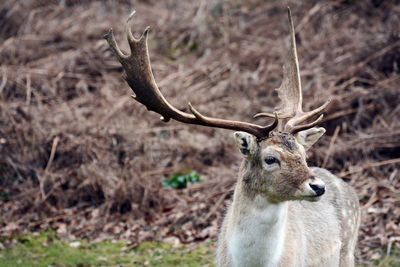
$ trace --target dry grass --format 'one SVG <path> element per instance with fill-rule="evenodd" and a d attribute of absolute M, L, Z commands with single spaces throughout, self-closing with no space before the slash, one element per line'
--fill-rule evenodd
<path fill-rule="evenodd" d="M 319 105 L 329 96 L 334 97 L 323 124 L 328 133 L 311 152 L 310 165 L 324 166 L 353 185 L 360 196 L 363 214 L 357 257 L 360 263 L 380 257 L 380 253 L 400 244 L 400 199 L 399 195 L 400 139 L 400 91 L 399 87 L 400 69 L 400 7 L 398 1 L 288 1 L 282 2 L 248 1 L 137 1 L 132 4 L 128 1 L 6 1 L 0 8 L 0 183 L 1 235 L 5 236 L 52 227 L 62 236 L 88 237 L 99 240 L 114 236 L 131 240 L 134 244 L 146 240 L 179 238 L 184 244 L 215 237 L 226 206 L 230 200 L 240 159 L 233 146 L 231 132 L 158 121 L 158 116 L 129 100 L 129 89 L 120 77 L 121 69 L 101 37 L 112 27 L 123 50 L 128 51 L 123 32 L 125 18 L 135 7 L 134 32 L 139 35 L 146 25 L 153 26 L 150 37 L 151 59 L 156 79 L 165 96 L 175 105 L 184 109 L 189 100 L 201 111 L 212 116 L 249 121 L 255 113 L 271 111 L 278 104 L 275 90 L 280 84 L 287 40 L 286 4 L 291 6 L 295 22 L 306 110 Z M 161 189 L 161 180 L 184 167 L 198 171 L 205 182 L 183 190 Z"/>

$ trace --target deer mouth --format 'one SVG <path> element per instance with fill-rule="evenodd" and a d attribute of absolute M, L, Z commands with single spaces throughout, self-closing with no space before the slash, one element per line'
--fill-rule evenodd
<path fill-rule="evenodd" d="M 316 202 L 320 200 L 322 196 L 322 195 L 319 196 L 315 195 L 313 196 L 306 196 L 301 200 L 304 200 L 312 202 Z"/>

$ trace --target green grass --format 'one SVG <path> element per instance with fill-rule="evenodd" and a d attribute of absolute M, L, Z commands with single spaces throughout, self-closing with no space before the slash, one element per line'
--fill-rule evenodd
<path fill-rule="evenodd" d="M 100 242 L 92 244 L 81 239 L 79 247 L 74 247 L 69 244 L 74 242 L 64 242 L 54 237 L 54 234 L 48 232 L 38 235 L 28 235 L 14 239 L 18 242 L 10 248 L 0 251 L 0 266 L 4 267 L 25 266 L 77 266 L 81 267 L 92 266 L 171 266 L 185 266 L 189 267 L 193 266 L 213 266 L 214 252 L 211 242 L 206 242 L 193 249 L 183 246 L 175 248 L 168 244 L 164 244 L 153 242 L 146 242 L 141 244 L 135 248 L 129 248 L 126 243 L 120 242 Z"/>
<path fill-rule="evenodd" d="M 84 240 L 79 240 L 79 247 L 73 247 L 74 242 L 66 242 L 56 238 L 53 232 L 46 232 L 38 235 L 28 235 L 14 238 L 14 245 L 10 248 L 0 251 L 0 266 L 4 267 L 25 266 L 77 266 L 81 267 L 92 266 L 159 266 L 172 267 L 184 266 L 188 267 L 207 266 L 213 266 L 215 249 L 212 241 L 205 242 L 194 248 L 190 248 L 186 246 L 173 247 L 169 244 L 153 242 L 145 242 L 134 248 L 130 248 L 127 243 L 121 242 L 113 242 L 109 241 L 94 243 L 90 243 Z M 369 265 L 356 265 L 359 267 L 364 266 L 387 267 L 400 267 L 400 249 L 394 249 L 391 255 L 383 257 L 384 258 Z M 5 242 L 5 240 L 0 240 L 0 242 Z"/>
<path fill-rule="evenodd" d="M 390 255 L 387 255 L 385 256 L 380 260 L 375 261 L 373 264 L 365 265 L 364 266 L 384 267 L 400 267 L 400 249 L 393 249 Z"/>

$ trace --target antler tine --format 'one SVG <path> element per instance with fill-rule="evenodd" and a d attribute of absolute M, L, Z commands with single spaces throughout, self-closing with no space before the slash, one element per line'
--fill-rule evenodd
<path fill-rule="evenodd" d="M 104 37 L 107 41 L 112 51 L 121 64 L 124 70 L 124 77 L 134 93 L 133 98 L 145 106 L 150 110 L 158 113 L 162 116 L 161 119 L 166 122 L 172 118 L 183 123 L 194 124 L 206 126 L 247 132 L 256 136 L 259 140 L 268 137 L 270 131 L 271 131 L 278 125 L 278 116 L 276 113 L 274 122 L 270 125 L 266 126 L 262 126 L 245 122 L 227 120 L 208 117 L 201 114 L 189 104 L 189 108 L 192 114 L 180 111 L 171 105 L 162 94 L 155 81 L 151 68 L 147 43 L 149 28 L 146 28 L 143 34 L 139 39 L 135 39 L 131 31 L 130 23 L 135 12 L 133 11 L 129 16 L 126 27 L 126 33 L 131 52 L 129 56 L 123 54 L 119 49 L 111 30 Z"/>
<path fill-rule="evenodd" d="M 253 118 L 257 118 L 264 117 L 274 118 L 275 117 L 275 113 L 278 113 L 276 112 L 272 113 L 258 113 L 253 116 Z M 288 115 L 282 114 L 284 115 L 279 115 L 278 118 L 281 119 L 286 119 L 291 117 Z"/>
<path fill-rule="evenodd" d="M 331 101 L 331 99 L 328 99 L 324 104 L 317 108 L 308 112 L 304 112 L 297 114 L 286 123 L 285 128 L 286 131 L 294 133 L 297 132 L 311 128 L 319 124 L 322 120 L 323 115 L 321 114 L 329 104 Z M 298 125 L 301 123 L 317 115 L 321 115 L 313 122 L 308 124 L 302 125 Z M 297 130 L 300 129 L 302 130 Z"/>
<path fill-rule="evenodd" d="M 292 77 L 291 78 L 292 86 L 294 86 L 293 96 L 294 96 L 296 101 L 294 106 L 295 112 L 302 112 L 302 93 L 300 73 L 298 60 L 296 44 L 295 35 L 294 25 L 293 22 L 290 8 L 288 6 L 288 15 L 290 31 L 290 43 L 289 62 L 292 66 L 288 70 Z"/>
<path fill-rule="evenodd" d="M 189 103 L 188 106 L 190 110 L 198 120 L 206 124 L 208 125 L 206 126 L 211 126 L 215 125 L 216 127 L 228 129 L 232 129 L 232 127 L 242 127 L 242 132 L 243 131 L 248 132 L 255 130 L 250 128 L 246 130 L 243 127 L 247 125 L 239 125 L 244 123 L 241 122 L 224 120 L 222 119 L 217 119 L 209 117 L 203 115 L 199 112 Z M 254 133 L 252 134 L 258 137 L 258 139 L 263 139 L 263 138 L 268 136 L 269 135 L 265 133 L 268 133 L 274 129 L 275 129 L 278 124 L 278 117 L 277 113 L 274 113 L 274 121 L 271 125 L 259 128 L 257 126 L 257 129 L 259 129 L 260 134 L 259 136 L 257 132 L 255 135 Z M 221 125 L 221 122 L 225 123 Z"/>
<path fill-rule="evenodd" d="M 302 109 L 302 93 L 300 76 L 295 37 L 295 32 L 290 8 L 288 6 L 288 16 L 290 32 L 290 46 L 287 60 L 283 68 L 284 76 L 282 83 L 278 91 L 278 95 L 281 100 L 281 105 L 279 109 L 279 119 L 289 119 L 284 126 L 284 131 L 293 133 L 316 126 L 322 119 L 321 115 L 316 121 L 303 125 L 298 125 L 301 123 L 317 115 L 321 114 L 330 102 L 330 99 L 321 106 L 308 112 L 304 112 Z M 256 117 L 265 116 L 270 117 L 271 114 L 267 113 L 258 113 Z"/>
<path fill-rule="evenodd" d="M 290 129 L 290 133 L 295 134 L 298 132 L 308 129 L 309 129 L 317 125 L 321 122 L 323 118 L 323 114 L 321 114 L 316 120 L 312 122 L 307 124 L 294 126 Z"/>

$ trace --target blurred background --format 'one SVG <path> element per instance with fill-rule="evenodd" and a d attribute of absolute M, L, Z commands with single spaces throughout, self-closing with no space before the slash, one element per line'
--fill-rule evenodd
<path fill-rule="evenodd" d="M 253 120 L 253 115 L 259 112 L 271 112 L 279 103 L 275 89 L 281 84 L 282 66 L 287 54 L 288 37 L 287 6 L 291 7 L 295 25 L 305 111 L 319 106 L 329 97 L 333 99 L 327 110 L 322 125 L 328 131 L 309 153 L 309 165 L 325 167 L 352 185 L 358 193 L 362 207 L 362 220 L 356 257 L 359 263 L 368 263 L 400 248 L 400 86 L 400 1 L 369 0 L 313 1 L 216 0 L 186 1 L 171 0 L 113 1 L 34 0 L 16 1 L 5 0 L 0 3 L 0 221 L 1 250 L 12 246 L 11 237 L 52 230 L 58 239 L 86 239 L 92 242 L 107 240 L 129 240 L 132 247 L 146 241 L 194 244 L 217 238 L 218 229 L 232 195 L 241 158 L 235 148 L 231 131 L 160 121 L 158 116 L 130 98 L 131 91 L 121 76 L 122 68 L 111 53 L 103 36 L 111 27 L 122 50 L 129 51 L 124 32 L 126 18 L 133 9 L 137 11 L 132 24 L 133 33 L 138 38 L 146 26 L 151 26 L 149 45 L 152 68 L 157 82 L 165 97 L 176 107 L 186 111 L 189 100 L 200 112 L 211 116 L 267 124 L 268 120 Z"/>

